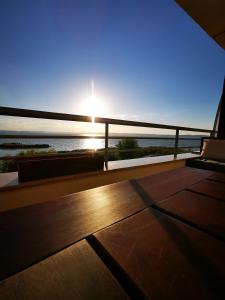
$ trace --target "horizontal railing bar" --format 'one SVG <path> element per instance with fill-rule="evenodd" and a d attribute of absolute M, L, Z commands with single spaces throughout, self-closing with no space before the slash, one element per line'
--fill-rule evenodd
<path fill-rule="evenodd" d="M 178 146 L 178 150 L 179 148 L 184 149 L 189 149 L 200 148 L 200 144 L 199 146 Z"/>
<path fill-rule="evenodd" d="M 89 116 L 74 115 L 70 114 L 52 112 L 33 110 L 8 107 L 2 107 L 1 105 L 0 110 L 0 115 L 10 116 L 21 117 L 32 118 L 45 119 L 60 120 L 69 121 L 88 122 L 92 122 L 92 118 Z"/>
<path fill-rule="evenodd" d="M 16 134 L 18 135 L 12 134 L 14 135 L 0 135 L 0 139 L 20 139 L 18 138 L 25 139 L 71 139 L 89 139 L 93 138 L 98 139 L 103 139 L 106 137 L 104 136 L 92 136 L 94 135 L 81 136 L 73 135 L 75 136 L 69 135 L 24 135 Z M 109 136 L 109 139 L 151 139 L 162 140 L 160 139 L 167 140 L 172 140 L 176 138 L 174 137 L 155 137 L 137 136 Z M 189 138 L 180 137 L 179 140 L 195 140 L 197 141 L 201 139 L 201 137 L 197 138 Z"/>
<path fill-rule="evenodd" d="M 33 118 L 46 119 L 57 120 L 70 121 L 87 122 L 91 122 L 92 118 L 89 116 L 74 115 L 70 114 L 51 112 L 33 110 L 23 109 L 8 107 L 0 107 L 0 115 L 8 116 L 23 117 Z M 184 127 L 180 126 L 168 125 L 153 123 L 142 122 L 136 121 L 121 120 L 117 119 L 104 118 L 96 117 L 95 120 L 96 123 L 100 123 L 114 125 L 134 126 L 137 127 L 155 128 L 166 129 L 170 129 L 174 130 L 178 129 L 181 131 L 204 132 L 209 133 L 213 130 L 194 128 Z"/>

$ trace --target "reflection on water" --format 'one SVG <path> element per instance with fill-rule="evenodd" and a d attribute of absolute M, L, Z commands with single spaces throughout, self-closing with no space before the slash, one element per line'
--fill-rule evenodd
<path fill-rule="evenodd" d="M 91 149 L 96 151 L 97 149 L 102 148 L 102 140 L 95 137 L 96 133 L 95 132 L 95 124 L 96 126 L 95 120 L 95 116 L 93 115 L 91 116 L 92 122 L 90 124 L 90 129 L 91 135 L 92 137 L 83 141 L 83 148 L 86 149 Z M 93 87 L 92 89 L 92 94 L 93 92 Z"/>
<path fill-rule="evenodd" d="M 24 139 L 20 138 L 14 139 L 1 138 L 0 143 L 8 143 L 15 142 L 13 143 L 34 144 L 49 144 L 51 148 L 55 149 L 57 151 L 69 151 L 81 149 L 94 149 L 96 150 L 100 148 L 104 148 L 105 142 L 103 138 L 99 138 L 93 136 L 93 138 L 71 139 L 53 139 L 55 138 L 47 139 Z M 144 147 L 153 146 L 170 147 L 174 147 L 174 138 L 169 139 L 165 140 L 161 139 L 156 139 L 138 139 L 139 146 Z M 198 148 L 200 144 L 200 139 L 194 141 L 192 140 L 179 140 L 179 146 L 185 147 L 192 146 Z M 0 156 L 11 155 L 16 155 L 16 153 L 27 150 L 17 149 L 0 149 Z M 115 147 L 121 139 L 109 139 L 109 147 Z M 40 151 L 44 151 L 49 149 L 34 149 Z"/>
<path fill-rule="evenodd" d="M 89 139 L 85 139 L 83 145 L 84 143 L 84 148 L 89 149 L 98 150 L 96 149 L 103 148 L 102 141 L 103 140 L 99 139 L 93 137 Z"/>

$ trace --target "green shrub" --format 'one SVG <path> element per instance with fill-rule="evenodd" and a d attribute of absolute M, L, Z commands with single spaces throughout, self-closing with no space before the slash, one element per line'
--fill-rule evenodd
<path fill-rule="evenodd" d="M 138 144 L 137 140 L 132 138 L 128 139 L 127 137 L 126 139 L 122 139 L 121 142 L 120 140 L 116 146 L 118 150 L 134 149 L 137 149 L 139 147 Z"/>
<path fill-rule="evenodd" d="M 117 159 L 128 159 L 137 158 L 142 156 L 142 148 L 139 148 L 139 146 L 137 140 L 132 138 L 128 138 L 120 140 L 116 146 L 116 155 Z"/>
<path fill-rule="evenodd" d="M 13 160 L 7 160 L 3 161 L 0 161 L 0 172 L 4 173 L 9 172 L 13 172 L 17 171 L 17 165 L 15 161 Z"/>
<path fill-rule="evenodd" d="M 0 173 L 12 172 L 17 171 L 17 165 L 16 160 L 11 159 L 9 160 L 0 160 Z M 20 151 L 20 152 L 15 155 L 21 157 L 32 156 L 36 156 L 49 155 L 57 153 L 58 152 L 54 149 L 50 149 L 47 151 L 38 151 L 34 150 Z"/>
<path fill-rule="evenodd" d="M 32 150 L 20 151 L 20 152 L 15 155 L 17 156 L 36 156 L 43 155 L 54 154 L 58 152 L 53 148 L 52 148 L 47 151 L 42 151 Z"/>

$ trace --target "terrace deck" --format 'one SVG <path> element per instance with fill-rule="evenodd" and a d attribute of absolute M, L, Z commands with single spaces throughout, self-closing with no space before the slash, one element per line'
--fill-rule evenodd
<path fill-rule="evenodd" d="M 0 299 L 133 299 L 225 299 L 225 197 L 225 175 L 214 172 L 184 167 L 155 175 L 129 181 L 125 181 L 69 195 L 55 200 L 0 213 Z"/>

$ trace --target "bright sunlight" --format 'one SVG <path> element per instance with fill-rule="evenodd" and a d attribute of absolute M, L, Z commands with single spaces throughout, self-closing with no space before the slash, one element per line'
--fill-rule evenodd
<path fill-rule="evenodd" d="M 91 95 L 82 101 L 80 107 L 80 111 L 82 115 L 92 116 L 92 122 L 94 122 L 95 117 L 99 117 L 104 116 L 107 114 L 107 108 L 105 104 L 99 97 L 95 95 L 95 91 L 94 82 L 92 79 L 91 84 Z"/>
<path fill-rule="evenodd" d="M 84 115 L 91 116 L 92 120 L 92 123 L 90 124 L 91 128 L 90 127 L 91 135 L 94 137 L 90 139 L 89 138 L 86 144 L 87 148 L 96 150 L 101 147 L 101 142 L 100 140 L 95 138 L 96 131 L 95 128 L 95 117 L 99 117 L 104 116 L 107 114 L 107 109 L 105 104 L 100 98 L 95 95 L 95 91 L 94 82 L 92 79 L 91 84 L 91 95 L 82 101 L 80 107 L 80 114 Z"/>

